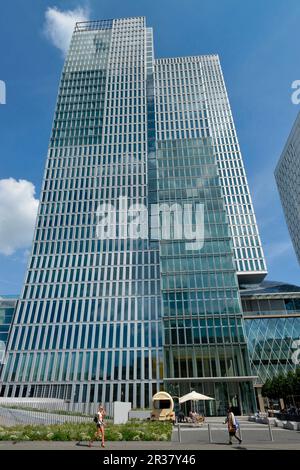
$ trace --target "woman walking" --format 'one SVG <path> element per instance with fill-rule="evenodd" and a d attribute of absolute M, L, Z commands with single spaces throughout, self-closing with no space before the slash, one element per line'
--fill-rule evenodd
<path fill-rule="evenodd" d="M 102 443 L 101 441 L 101 446 L 104 447 L 105 447 L 105 440 L 104 423 L 105 411 L 103 406 L 101 404 L 96 415 L 97 419 L 96 421 L 97 430 L 95 434 L 93 439 L 89 442 L 89 447 L 91 447 L 94 440 L 101 435 Z"/>
<path fill-rule="evenodd" d="M 227 417 L 225 420 L 225 424 L 226 422 L 228 426 L 229 440 L 229 445 L 232 445 L 232 437 L 236 437 L 234 438 L 239 441 L 240 445 L 242 441 L 236 434 L 237 428 L 237 424 L 236 419 L 233 412 L 231 406 L 227 411 Z"/>

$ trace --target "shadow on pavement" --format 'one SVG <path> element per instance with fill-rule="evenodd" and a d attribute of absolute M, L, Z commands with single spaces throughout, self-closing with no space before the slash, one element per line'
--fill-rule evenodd
<path fill-rule="evenodd" d="M 85 443 L 80 441 L 75 444 L 77 446 L 85 447 L 89 447 L 88 443 Z"/>

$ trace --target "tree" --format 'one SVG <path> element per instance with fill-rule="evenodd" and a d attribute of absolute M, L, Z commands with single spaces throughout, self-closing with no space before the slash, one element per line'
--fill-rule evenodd
<path fill-rule="evenodd" d="M 262 396 L 265 397 L 270 397 L 271 399 L 272 389 L 271 391 L 272 386 L 272 382 L 271 379 L 267 379 L 262 388 Z"/>
<path fill-rule="evenodd" d="M 295 371 L 290 371 L 286 374 L 279 374 L 271 379 L 267 379 L 265 383 L 262 388 L 262 395 L 271 399 L 278 399 L 282 398 L 285 400 L 292 395 L 300 395 L 300 367 Z"/>

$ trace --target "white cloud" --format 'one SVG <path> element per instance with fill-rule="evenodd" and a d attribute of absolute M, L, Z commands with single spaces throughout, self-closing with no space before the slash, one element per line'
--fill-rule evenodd
<path fill-rule="evenodd" d="M 63 55 L 67 53 L 71 38 L 74 28 L 76 22 L 85 21 L 89 21 L 89 12 L 87 8 L 83 8 L 79 7 L 72 10 L 66 10 L 64 11 L 60 10 L 56 7 L 48 7 L 45 14 L 45 18 L 44 31 L 47 37 L 52 43 L 56 47 L 62 51 Z"/>
<path fill-rule="evenodd" d="M 10 178 L 0 180 L 0 253 L 7 255 L 12 255 L 16 250 L 28 248 L 32 241 L 33 233 L 39 201 L 34 197 L 35 193 L 35 187 L 31 182 L 24 180 L 17 180 Z"/>

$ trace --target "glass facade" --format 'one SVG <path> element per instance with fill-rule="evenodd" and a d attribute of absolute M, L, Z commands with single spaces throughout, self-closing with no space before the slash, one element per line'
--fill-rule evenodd
<path fill-rule="evenodd" d="M 257 376 L 257 384 L 263 384 L 265 381 L 280 373 L 286 373 L 291 370 L 295 370 L 298 365 L 299 358 L 297 352 L 299 348 L 300 332 L 300 287 L 273 283 L 265 283 L 260 288 L 255 291 L 247 292 L 241 292 L 244 315 L 246 333 L 250 358 L 250 362 L 253 375 Z"/>
<path fill-rule="evenodd" d="M 206 413 L 223 414 L 229 402 L 237 404 L 242 412 L 250 411 L 253 404 L 253 390 L 238 286 L 238 282 L 255 282 L 267 273 L 244 169 L 218 56 L 205 56 L 154 60 L 152 29 L 146 27 L 144 17 L 80 23 L 76 25 L 61 77 L 31 255 L 23 289 L 9 339 L 7 362 L 3 372 L 1 394 L 7 396 L 34 396 L 66 398 L 75 402 L 111 402 L 116 400 L 131 401 L 133 407 L 148 407 L 153 394 L 164 387 L 177 386 L 183 392 L 194 387 L 217 399 Z M 204 232 L 198 248 L 189 251 L 181 235 L 168 240 L 152 236 L 152 208 L 154 204 L 188 206 L 185 215 L 184 234 L 194 232 L 193 212 L 197 205 L 202 208 Z M 147 208 L 146 237 L 132 237 L 124 215 L 138 204 Z M 99 223 L 105 219 L 109 222 L 104 236 Z M 131 226 L 140 227 L 133 217 Z"/>
<path fill-rule="evenodd" d="M 14 311 L 17 303 L 17 298 L 14 296 L 0 296 L 0 374 L 3 365 L 2 362 L 4 358 L 4 352 L 6 348 L 8 339 L 9 331 L 12 323 Z"/>
<path fill-rule="evenodd" d="M 300 112 L 296 119 L 290 134 L 288 138 L 275 171 L 275 177 L 286 221 L 299 264 L 300 264 L 300 210 L 299 212 L 300 202 L 299 184 L 300 178 Z"/>
<path fill-rule="evenodd" d="M 166 384 L 179 384 L 179 395 L 186 393 L 193 387 L 215 397 L 215 401 L 206 412 L 216 414 L 226 414 L 226 406 L 237 396 L 242 412 L 251 409 L 251 395 L 248 402 L 242 399 L 243 388 L 251 388 L 250 369 L 244 332 L 242 315 L 230 233 L 219 180 L 214 147 L 209 137 L 199 139 L 181 139 L 158 142 L 157 156 L 158 170 L 158 198 L 160 204 L 166 204 L 175 209 L 178 204 L 183 208 L 184 230 L 172 240 L 160 240 L 161 285 L 163 308 L 165 375 L 164 379 Z M 186 232 L 187 226 L 195 224 L 197 205 L 203 206 L 203 240 L 191 242 L 187 241 Z"/>
<path fill-rule="evenodd" d="M 218 55 L 205 55 L 203 56 L 156 59 L 155 64 L 157 139 L 161 140 L 212 137 L 216 159 L 233 245 L 236 268 L 240 284 L 247 283 L 260 282 L 266 275 L 266 266 L 242 158 Z"/>
<path fill-rule="evenodd" d="M 158 246 L 142 239 L 134 240 L 120 236 L 115 239 L 98 240 L 96 229 L 96 215 L 99 204 L 117 204 L 121 197 L 127 197 L 128 204 L 147 203 L 147 155 L 151 148 L 151 93 L 146 90 L 152 66 L 152 31 L 146 29 L 144 17 L 128 19 L 78 24 L 74 33 L 62 75 L 45 173 L 31 259 L 11 338 L 9 358 L 3 381 L 9 384 L 4 393 L 27 395 L 55 396 L 80 401 L 110 402 L 119 399 L 132 402 L 134 407 L 147 407 L 152 396 L 160 388 L 162 375 L 162 336 L 160 324 L 160 287 Z M 117 215 L 121 226 L 122 206 Z"/>

